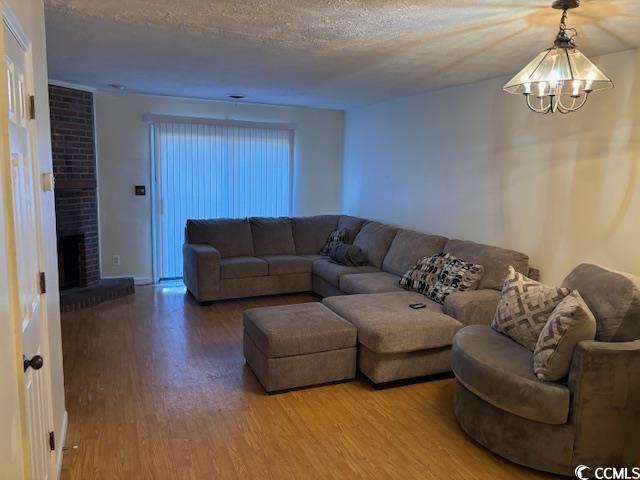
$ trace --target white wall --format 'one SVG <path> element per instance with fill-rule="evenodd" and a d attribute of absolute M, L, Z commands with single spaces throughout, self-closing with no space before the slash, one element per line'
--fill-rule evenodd
<path fill-rule="evenodd" d="M 101 272 L 103 276 L 132 275 L 144 281 L 152 277 L 151 231 L 151 197 L 134 197 L 133 186 L 139 184 L 150 186 L 149 134 L 147 125 L 141 119 L 147 113 L 270 122 L 288 122 L 296 124 L 294 166 L 293 215 L 307 215 L 339 212 L 343 116 L 341 111 L 243 104 L 142 95 L 97 92 L 95 99 L 99 194 Z M 121 255 L 121 266 L 112 265 L 112 255 Z"/>
<path fill-rule="evenodd" d="M 58 281 L 54 197 L 53 192 L 40 192 L 42 220 L 42 232 L 44 241 L 44 264 L 47 280 L 46 310 L 49 336 L 49 358 L 45 360 L 50 370 L 52 385 L 53 419 L 55 431 L 58 438 L 56 456 L 61 461 L 63 444 L 62 437 L 66 420 L 62 358 Z M 52 172 L 51 138 L 49 116 L 44 10 L 42 0 L 6 0 L 11 9 L 18 19 L 32 43 L 32 47 L 34 66 L 36 125 L 38 133 L 35 148 L 41 172 Z M 0 461 L 0 472 L 3 466 Z M 6 290 L 0 287 L 4 294 Z M 0 268 L 0 272 L 7 272 Z"/>
<path fill-rule="evenodd" d="M 640 255 L 637 248 L 640 233 L 640 49 L 599 57 L 594 60 L 616 83 L 616 89 L 594 94 L 582 111 L 567 115 L 541 115 L 530 112 L 520 96 L 510 96 L 500 90 L 507 77 L 427 93 L 348 111 L 346 115 L 343 167 L 343 209 L 348 213 L 425 231 L 517 249 L 531 255 L 532 265 L 540 268 L 545 281 L 557 283 L 577 264 L 584 261 L 600 263 L 613 268 L 640 274 Z"/>

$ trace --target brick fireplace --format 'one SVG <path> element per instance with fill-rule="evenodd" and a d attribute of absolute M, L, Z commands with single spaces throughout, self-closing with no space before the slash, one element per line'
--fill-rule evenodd
<path fill-rule="evenodd" d="M 51 121 L 53 164 L 56 183 L 55 194 L 60 283 L 61 289 L 76 287 L 90 287 L 98 284 L 100 280 L 99 266 L 96 163 L 94 133 L 93 93 L 50 85 L 49 89 Z"/>
<path fill-rule="evenodd" d="M 134 293 L 133 278 L 101 279 L 99 261 L 97 177 L 93 103 L 93 93 L 49 84 L 49 91 L 53 165 L 55 180 L 55 199 L 59 277 L 62 311 L 75 310 L 97 304 L 105 300 Z"/>

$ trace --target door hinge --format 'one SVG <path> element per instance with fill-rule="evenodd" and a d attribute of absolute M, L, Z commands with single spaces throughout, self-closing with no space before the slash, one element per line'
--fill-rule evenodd
<path fill-rule="evenodd" d="M 56 432 L 52 431 L 50 432 L 49 433 L 49 443 L 50 451 L 55 451 L 55 433 Z"/>
<path fill-rule="evenodd" d="M 35 96 L 31 95 L 29 97 L 29 119 L 33 121 L 36 117 L 34 116 L 36 115 L 35 108 Z"/>
<path fill-rule="evenodd" d="M 46 276 L 45 272 L 40 272 L 39 275 L 40 292 L 41 294 L 45 294 L 46 292 Z"/>

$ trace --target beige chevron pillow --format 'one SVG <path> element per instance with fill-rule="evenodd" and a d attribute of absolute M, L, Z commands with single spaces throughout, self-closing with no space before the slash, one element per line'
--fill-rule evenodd
<path fill-rule="evenodd" d="M 594 340 L 596 333 L 596 319 L 578 292 L 574 289 L 555 309 L 549 318 L 540 335 L 534 351 L 534 372 L 539 379 L 545 381 L 557 381 L 567 376 L 569 372 L 574 350 L 579 342 L 585 340 Z"/>
<path fill-rule="evenodd" d="M 549 317 L 558 304 L 570 293 L 569 289 L 550 287 L 531 279 L 515 271 L 511 265 L 507 277 L 504 282 L 501 296 L 492 325 L 495 330 L 506 335 L 533 352 L 540 334 Z"/>

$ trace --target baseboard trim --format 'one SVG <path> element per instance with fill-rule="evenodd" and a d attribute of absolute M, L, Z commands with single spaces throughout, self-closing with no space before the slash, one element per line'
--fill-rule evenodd
<path fill-rule="evenodd" d="M 60 479 L 63 461 L 63 457 L 64 447 L 66 443 L 66 439 L 68 428 L 68 412 L 65 410 L 61 427 L 60 436 L 57 447 L 58 451 L 56 452 L 57 464 L 56 466 L 57 470 L 57 479 Z"/>

